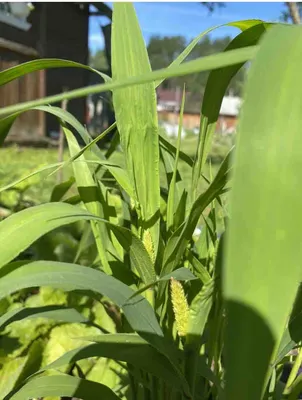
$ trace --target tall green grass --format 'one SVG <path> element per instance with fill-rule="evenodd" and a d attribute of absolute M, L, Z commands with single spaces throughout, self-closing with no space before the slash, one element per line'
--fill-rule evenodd
<path fill-rule="evenodd" d="M 3 399 L 18 399 L 61 397 L 145 400 L 242 399 L 297 399 L 301 390 L 301 378 L 296 376 L 300 365 L 301 320 L 299 232 L 301 215 L 299 189 L 300 167 L 300 74 L 302 31 L 300 27 L 270 25 L 257 20 L 232 23 L 242 31 L 222 53 L 189 62 L 183 62 L 198 40 L 194 40 L 172 66 L 159 71 L 151 71 L 145 46 L 133 6 L 128 3 L 114 3 L 112 49 L 112 77 L 107 83 L 4 108 L 0 112 L 0 136 L 4 140 L 13 122 L 22 113 L 37 107 L 58 117 L 65 133 L 71 158 L 62 165 L 50 168 L 72 168 L 73 178 L 53 188 L 50 202 L 15 213 L 0 223 L 0 292 L 3 305 L 0 326 L 8 336 L 20 336 L 27 322 L 39 318 L 51 320 L 52 325 L 43 325 L 43 333 L 14 358 L 6 357 L 0 375 L 10 378 L 10 384 L 2 390 Z M 210 69 L 202 106 L 199 138 L 194 157 L 182 151 L 180 134 L 175 146 L 159 134 L 156 110 L 155 89 L 162 79 Z M 111 159 L 119 140 L 114 140 L 109 151 L 103 154 L 96 144 L 107 132 L 92 140 L 83 126 L 68 112 L 46 105 L 64 98 L 73 98 L 111 89 L 123 159 Z M 230 151 L 215 175 L 203 176 L 223 96 L 232 77 L 246 61 L 251 61 L 235 151 Z M 33 70 L 64 65 L 63 61 L 40 60 L 28 63 L 0 73 L 0 83 L 4 84 Z M 43 246 L 43 237 L 53 243 L 59 234 L 65 235 L 74 224 L 80 224 L 74 247 L 70 246 L 69 258 L 62 252 L 56 257 L 57 246 Z M 280 378 L 288 357 L 295 364 L 287 383 Z M 31 246 L 38 248 L 38 257 L 25 261 L 19 254 Z M 225 214 L 224 233 L 219 237 L 217 223 L 221 209 Z M 181 177 L 183 163 L 190 172 L 190 185 Z M 15 297 L 21 305 L 21 293 L 28 295 L 21 308 L 11 305 Z M 198 239 L 193 233 L 202 219 L 204 227 Z M 72 344 L 57 347 L 61 337 L 72 339 Z M 86 145 L 82 150 L 73 135 L 79 133 Z M 230 218 L 225 209 L 226 194 L 230 199 Z M 77 193 L 71 197 L 66 194 L 73 184 Z M 46 296 L 47 287 L 52 287 L 51 296 Z M 296 347 L 299 355 L 288 355 Z"/>

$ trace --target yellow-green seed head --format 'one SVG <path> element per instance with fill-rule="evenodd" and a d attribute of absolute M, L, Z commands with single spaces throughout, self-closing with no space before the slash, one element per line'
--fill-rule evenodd
<path fill-rule="evenodd" d="M 189 308 L 185 294 L 181 283 L 173 278 L 171 278 L 171 295 L 173 310 L 174 312 L 177 331 L 179 336 L 182 337 L 186 336 L 187 332 L 188 323 L 189 317 Z"/>
<path fill-rule="evenodd" d="M 153 240 L 149 230 L 145 230 L 143 234 L 143 243 L 148 253 L 153 264 L 155 263 L 155 254 Z"/>

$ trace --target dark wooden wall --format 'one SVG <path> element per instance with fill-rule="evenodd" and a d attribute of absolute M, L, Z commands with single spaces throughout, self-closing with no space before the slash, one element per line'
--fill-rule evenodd
<path fill-rule="evenodd" d="M 45 31 L 46 41 L 46 57 L 59 58 L 70 60 L 85 64 L 88 64 L 88 5 L 82 11 L 78 6 L 68 3 L 57 2 L 59 3 L 45 3 L 46 21 Z M 57 94 L 61 92 L 66 88 L 69 90 L 83 87 L 88 85 L 88 71 L 76 68 L 53 69 L 47 71 L 46 80 L 46 91 L 47 95 Z M 86 115 L 86 98 L 74 99 L 68 103 L 68 111 L 71 113 L 84 124 Z M 50 130 L 56 130 L 58 125 L 56 120 L 47 116 L 47 125 Z"/>
<path fill-rule="evenodd" d="M 44 77 L 44 71 L 38 71 L 34 73 L 28 74 L 21 78 L 10 82 L 4 86 L 0 86 L 0 108 L 18 103 L 32 100 L 44 96 L 45 92 Z M 10 131 L 9 136 L 10 141 L 18 139 L 19 141 L 31 136 L 36 137 L 44 136 L 45 132 L 45 114 L 39 111 L 28 111 L 30 112 L 23 113 L 17 118 Z M 6 69 L 13 67 L 18 63 L 14 61 L 4 61 L 0 59 L 0 71 Z"/>
<path fill-rule="evenodd" d="M 87 64 L 88 60 L 88 4 L 84 4 L 82 10 L 78 4 L 57 2 L 53 3 L 34 3 L 35 8 L 27 20 L 33 25 L 27 32 L 0 22 L 0 37 L 35 49 L 41 58 L 61 58 Z M 31 74 L 22 81 L 9 84 L 6 89 L 0 88 L 1 107 L 15 102 L 29 100 L 44 95 L 53 95 L 61 92 L 66 88 L 70 90 L 88 85 L 88 71 L 75 68 L 48 69 L 44 74 Z M 58 121 L 53 117 L 47 115 L 45 125 L 37 112 L 35 117 L 23 117 L 22 124 L 18 124 L 18 128 L 34 135 L 44 131 L 44 135 L 49 135 L 51 131 L 59 131 Z M 26 56 L 0 47 L 0 69 L 29 60 L 35 57 Z M 68 109 L 80 122 L 85 123 L 86 111 L 86 98 L 69 101 Z"/>

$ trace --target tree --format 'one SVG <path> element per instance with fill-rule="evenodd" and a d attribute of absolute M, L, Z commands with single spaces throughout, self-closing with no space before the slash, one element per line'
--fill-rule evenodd
<path fill-rule="evenodd" d="M 290 21 L 295 24 L 300 24 L 301 22 L 302 8 L 302 3 L 298 2 L 286 2 L 285 4 L 287 8 L 287 10 L 285 11 L 283 11 L 281 18 L 286 22 Z"/>
<path fill-rule="evenodd" d="M 221 2 L 201 2 L 202 5 L 206 7 L 209 11 L 210 13 L 214 12 L 216 8 L 218 8 L 225 7 L 225 3 Z"/>
<path fill-rule="evenodd" d="M 166 67 L 172 63 L 177 57 L 186 47 L 186 41 L 184 37 L 180 36 L 166 36 L 162 37 L 158 36 L 152 36 L 147 47 L 148 52 L 152 69 L 158 69 Z M 163 86 L 167 88 L 168 87 L 174 87 L 180 79 L 174 77 L 173 79 L 165 80 Z"/>
<path fill-rule="evenodd" d="M 97 50 L 94 54 L 90 53 L 89 56 L 89 65 L 94 68 L 100 70 L 107 71 L 108 69 L 108 64 L 106 56 L 105 51 L 104 49 L 100 50 Z"/>
<path fill-rule="evenodd" d="M 158 36 L 152 36 L 148 46 L 148 52 L 150 59 L 152 69 L 157 69 L 165 67 L 172 63 L 175 59 L 185 48 L 188 44 L 185 38 L 181 36 L 170 37 L 166 36 L 162 37 Z M 164 81 L 163 87 L 168 88 L 174 88 L 178 86 L 182 87 L 185 82 L 187 90 L 193 93 L 198 93 L 202 94 L 206 84 L 208 73 L 204 72 L 203 73 L 193 74 L 188 76 L 175 78 Z M 224 50 L 230 41 L 230 37 L 219 38 L 212 40 L 207 36 L 197 44 L 186 60 L 191 60 L 219 52 Z M 232 82 L 231 84 L 231 88 L 234 94 L 240 94 L 241 90 L 241 86 L 244 76 L 244 72 L 242 69 Z"/>
<path fill-rule="evenodd" d="M 101 29 L 105 40 L 105 49 L 106 50 L 102 51 L 107 58 L 106 69 L 108 68 L 109 71 L 111 71 L 111 67 L 108 63 L 110 64 L 111 44 L 111 23 L 105 27 L 101 25 Z M 90 3 L 97 8 L 97 13 L 92 12 L 90 15 L 106 15 L 112 22 L 112 10 L 109 6 L 102 2 L 98 3 Z M 200 2 L 201 5 L 208 9 L 209 13 L 213 13 L 216 8 L 224 7 L 226 5 L 221 2 Z M 91 55 L 90 60 L 91 58 L 90 64 L 91 66 L 95 65 L 95 68 L 99 68 L 97 66 L 103 67 L 103 54 L 97 54 L 97 62 L 95 59 L 96 55 Z M 173 40 L 171 40 L 169 53 L 170 50 L 173 51 L 174 45 L 177 44 L 177 39 L 173 38 Z M 160 65 L 161 61 L 159 56 L 158 59 L 153 61 L 153 63 Z M 155 43 L 151 45 L 156 47 L 156 39 Z M 171 54 L 167 54 L 167 56 L 171 58 Z M 185 39 L 179 36 L 180 40 Z"/>
<path fill-rule="evenodd" d="M 184 37 L 180 36 L 166 36 L 162 37 L 158 36 L 151 36 L 148 46 L 148 51 L 150 59 L 151 64 L 153 69 L 157 69 L 162 68 L 168 65 L 185 49 L 186 45 L 186 41 Z"/>

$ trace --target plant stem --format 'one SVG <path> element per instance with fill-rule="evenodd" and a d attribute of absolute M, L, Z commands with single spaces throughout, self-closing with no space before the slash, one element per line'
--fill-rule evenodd
<path fill-rule="evenodd" d="M 158 396 L 159 384 L 158 379 L 151 375 L 150 377 L 151 381 L 150 385 L 151 395 L 151 399 L 154 400 L 158 400 Z"/>
<path fill-rule="evenodd" d="M 60 123 L 59 139 L 58 150 L 58 160 L 59 162 L 63 162 L 64 154 L 64 143 L 65 137 L 63 129 Z M 59 169 L 57 177 L 57 182 L 58 184 L 62 183 L 63 179 L 63 169 Z M 67 101 L 68 100 L 64 99 L 62 101 L 61 107 L 63 111 L 66 111 L 67 109 Z M 64 88 L 63 92 L 66 92 L 68 89 L 69 88 Z"/>
<path fill-rule="evenodd" d="M 192 393 L 193 399 L 195 394 L 196 376 L 197 366 L 200 347 L 199 344 L 195 344 L 185 351 L 185 375 L 186 377 Z"/>
<path fill-rule="evenodd" d="M 149 302 L 154 309 L 155 305 L 155 297 L 153 288 L 149 289 L 147 289 L 145 293 L 145 297 Z"/>
<path fill-rule="evenodd" d="M 287 400 L 296 400 L 298 399 L 301 392 L 302 382 L 302 375 L 299 375 L 295 381 L 294 382 L 290 389 L 290 393 L 287 395 L 286 396 Z"/>
<path fill-rule="evenodd" d="M 292 385 L 297 375 L 302 362 L 302 350 L 300 346 L 299 352 L 297 356 L 291 371 L 288 379 L 284 390 L 284 394 L 287 394 L 289 391 L 290 386 Z"/>
<path fill-rule="evenodd" d="M 131 371 L 131 367 L 128 363 L 127 366 L 128 370 L 129 369 L 128 375 L 129 379 L 129 383 L 131 392 L 131 400 L 137 400 L 136 386 L 134 377 L 132 376 Z"/>

